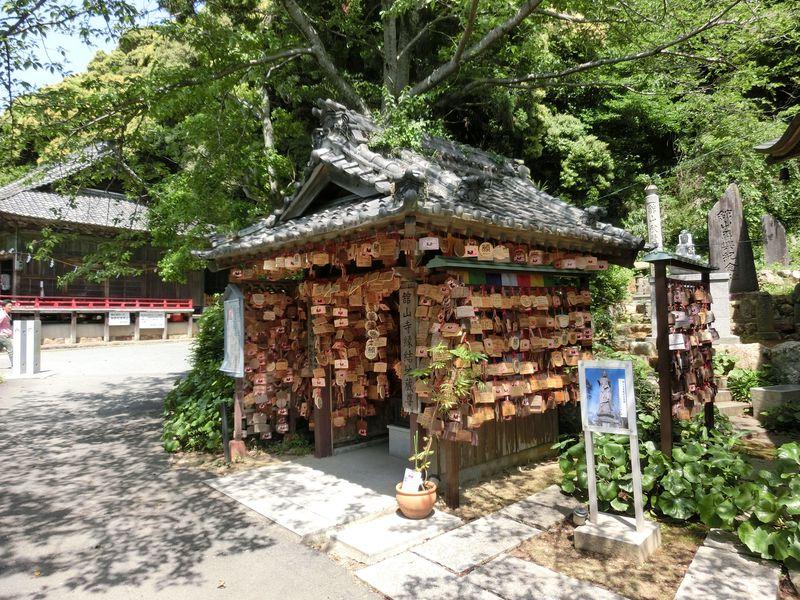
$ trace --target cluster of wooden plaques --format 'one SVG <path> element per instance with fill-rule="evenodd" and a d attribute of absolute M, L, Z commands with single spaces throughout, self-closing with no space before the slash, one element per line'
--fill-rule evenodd
<path fill-rule="evenodd" d="M 708 289 L 699 283 L 670 280 L 668 286 L 670 312 L 668 318 L 670 328 L 669 343 L 672 356 L 671 374 L 672 408 L 673 415 L 680 419 L 689 419 L 698 412 L 705 403 L 712 402 L 716 393 L 712 362 L 714 351 L 711 343 L 720 338 L 713 325 L 715 317 L 711 309 L 712 298 Z"/>
<path fill-rule="evenodd" d="M 420 416 L 421 422 L 457 441 L 477 443 L 476 430 L 487 420 L 508 420 L 517 415 L 528 416 L 578 399 L 576 367 L 580 359 L 590 359 L 593 333 L 589 308 L 591 300 L 588 290 L 567 287 L 527 288 L 472 286 L 453 276 L 440 285 L 422 284 L 417 287 L 417 357 L 424 362 L 429 347 L 442 344 L 451 347 L 467 343 L 471 350 L 487 355 L 488 361 L 474 365 L 475 373 L 486 385 L 476 385 L 466 403 L 445 415 L 435 415 L 432 407 L 426 407 Z M 423 404 L 431 397 L 426 383 L 417 381 L 414 391 Z"/>
<path fill-rule="evenodd" d="M 374 417 L 385 408 L 384 401 L 388 399 L 397 380 L 390 371 L 397 369 L 398 345 L 389 343 L 390 337 L 397 332 L 396 306 L 390 305 L 388 297 L 399 289 L 399 278 L 389 271 L 376 271 L 364 276 L 351 276 L 331 282 L 305 282 L 299 286 L 298 296 L 310 304 L 314 365 L 311 373 L 312 399 L 318 407 L 322 399 L 322 390 L 330 385 L 332 410 L 331 419 L 334 428 L 345 428 L 349 421 L 356 420 L 356 429 L 359 436 L 368 436 L 368 417 Z"/>
<path fill-rule="evenodd" d="M 309 414 L 309 406 L 306 400 L 309 384 L 307 319 L 305 303 L 286 293 L 265 291 L 256 287 L 245 292 L 245 368 L 246 380 L 243 399 L 244 415 L 247 421 L 247 434 L 252 435 L 256 434 L 265 440 L 271 439 L 274 432 L 281 434 L 288 433 L 290 426 L 290 416 L 296 409 L 303 417 Z"/>
<path fill-rule="evenodd" d="M 284 279 L 303 270 L 329 266 L 341 268 L 353 264 L 358 268 L 371 268 L 379 261 L 381 268 L 394 266 L 399 260 L 401 253 L 412 257 L 428 252 L 437 252 L 444 256 L 474 259 L 478 262 L 521 264 L 535 266 L 552 266 L 559 269 L 576 269 L 592 271 L 607 270 L 608 262 L 589 255 L 555 251 L 549 252 L 523 244 L 495 243 L 450 235 L 429 235 L 417 238 L 383 235 L 379 234 L 364 241 L 341 245 L 321 246 L 254 262 L 231 271 L 230 280 L 234 282 L 263 279 L 268 280 Z"/>

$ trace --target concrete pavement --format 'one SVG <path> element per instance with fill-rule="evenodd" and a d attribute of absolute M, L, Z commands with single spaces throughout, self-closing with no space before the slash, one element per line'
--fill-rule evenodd
<path fill-rule="evenodd" d="M 0 385 L 0 600 L 81 598 L 258 599 L 353 599 L 380 598 L 327 557 L 297 542 L 300 538 L 202 484 L 209 474 L 171 468 L 159 442 L 161 399 L 186 366 L 187 342 L 43 351 L 42 366 L 54 374 L 44 379 L 12 380 Z M 6 357 L 0 354 L 0 378 L 8 374 Z"/>

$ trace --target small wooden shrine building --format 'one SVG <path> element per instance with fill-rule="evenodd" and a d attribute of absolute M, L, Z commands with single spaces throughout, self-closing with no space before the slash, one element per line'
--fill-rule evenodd
<path fill-rule="evenodd" d="M 432 417 L 424 411 L 428 391 L 408 375 L 433 345 L 466 343 L 490 356 L 479 376 L 492 385 L 434 424 L 445 440 L 432 470 L 446 478 L 448 503 L 457 503 L 458 479 L 479 475 L 544 453 L 558 437 L 557 406 L 577 400 L 574 365 L 590 353 L 592 338 L 588 277 L 611 262 L 630 265 L 644 241 L 598 219 L 599 210 L 581 210 L 535 188 L 523 164 L 443 139 L 425 137 L 421 150 L 375 151 L 368 144 L 378 128 L 371 120 L 327 99 L 315 110 L 322 124 L 314 133 L 309 164 L 293 195 L 274 214 L 229 238 L 217 237 L 201 256 L 230 271 L 230 281 L 238 283 L 245 297 L 246 374 L 235 404 L 235 437 L 257 435 L 266 438 L 307 427 L 313 432 L 317 457 L 329 456 L 335 447 L 386 434 L 388 425 L 417 427 L 417 420 Z"/>

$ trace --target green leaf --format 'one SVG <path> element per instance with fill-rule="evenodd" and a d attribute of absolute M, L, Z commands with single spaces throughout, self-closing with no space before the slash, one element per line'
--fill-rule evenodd
<path fill-rule="evenodd" d="M 776 497 L 772 494 L 767 492 L 762 494 L 758 501 L 756 503 L 753 513 L 758 519 L 760 521 L 764 523 L 770 523 L 776 520 L 778 517 L 780 509 Z"/>
<path fill-rule="evenodd" d="M 628 510 L 629 504 L 623 501 L 618 498 L 616 498 L 610 502 L 611 507 L 615 510 L 619 512 L 624 512 Z"/>
<path fill-rule="evenodd" d="M 769 558 L 769 554 L 770 534 L 767 529 L 759 525 L 754 527 L 750 521 L 745 521 L 738 527 L 738 535 L 740 540 L 752 551 L 760 555 L 764 558 Z"/>
<path fill-rule="evenodd" d="M 668 492 L 664 492 L 660 497 L 658 501 L 658 508 L 664 514 L 677 520 L 687 520 L 696 514 L 697 510 L 697 505 L 692 499 L 673 495 Z"/>
<path fill-rule="evenodd" d="M 619 490 L 617 483 L 612 481 L 613 482 L 598 481 L 597 484 L 598 497 L 602 500 L 610 502 L 617 497 Z"/>
<path fill-rule="evenodd" d="M 797 465 L 800 465 L 800 444 L 793 442 L 782 445 L 777 451 L 777 457 L 781 459 L 793 460 Z"/>
<path fill-rule="evenodd" d="M 704 495 L 697 496 L 697 506 L 699 515 L 702 521 L 710 527 L 719 527 L 722 521 L 720 517 L 717 513 L 717 506 L 722 502 L 723 498 L 722 494 L 718 493 L 712 493 Z"/>
<path fill-rule="evenodd" d="M 689 483 L 699 483 L 703 478 L 705 469 L 701 462 L 691 462 L 683 466 L 683 476 Z"/>
<path fill-rule="evenodd" d="M 726 500 L 726 501 L 719 503 L 717 507 L 717 514 L 725 525 L 726 527 L 730 527 L 733 523 L 738 513 L 735 506 L 730 500 Z"/>
<path fill-rule="evenodd" d="M 576 488 L 574 482 L 566 479 L 562 482 L 561 487 L 562 491 L 567 494 L 571 494 L 575 492 Z"/>

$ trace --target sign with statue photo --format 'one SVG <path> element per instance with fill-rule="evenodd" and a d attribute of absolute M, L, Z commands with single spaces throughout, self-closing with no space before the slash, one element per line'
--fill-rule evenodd
<path fill-rule="evenodd" d="M 597 486 L 593 434 L 615 434 L 628 436 L 630 443 L 630 450 L 636 529 L 641 530 L 644 525 L 641 479 L 633 372 L 631 361 L 609 360 L 579 361 L 579 379 L 582 422 L 585 440 L 589 501 L 589 515 L 591 523 L 598 524 L 598 509 Z"/>

